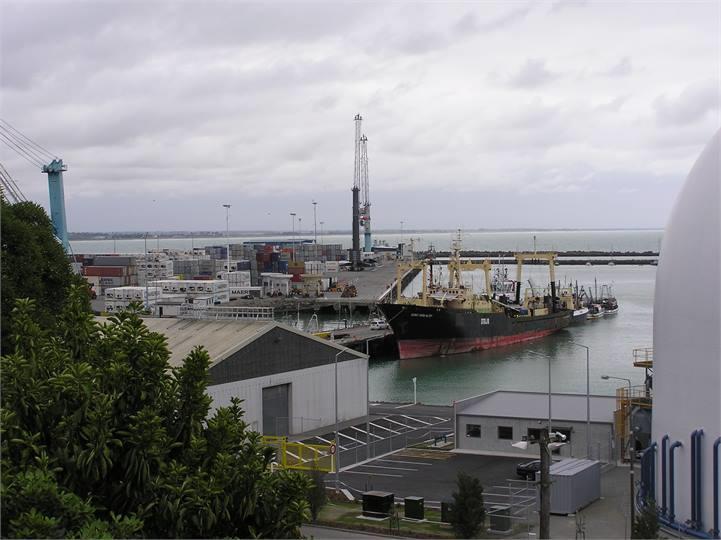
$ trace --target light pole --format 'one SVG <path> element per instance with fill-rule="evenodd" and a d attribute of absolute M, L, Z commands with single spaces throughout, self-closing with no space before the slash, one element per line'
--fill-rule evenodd
<path fill-rule="evenodd" d="M 295 262 L 295 219 L 296 213 L 292 212 L 290 213 L 292 224 L 292 261 Z"/>
<path fill-rule="evenodd" d="M 335 403 L 335 438 L 334 442 L 335 448 L 335 487 L 337 493 L 339 489 L 339 436 L 338 401 L 338 357 L 346 351 L 340 350 L 335 356 L 335 389 L 334 393 Z"/>
<path fill-rule="evenodd" d="M 586 349 L 586 387 L 587 409 L 586 432 L 587 453 L 585 458 L 590 459 L 590 450 L 591 446 L 590 439 L 590 373 L 589 369 L 590 365 L 590 347 L 574 342 L 570 342 L 572 345 Z"/>
<path fill-rule="evenodd" d="M 316 201 L 312 201 L 313 206 L 314 224 L 314 242 L 317 246 L 317 228 L 316 215 L 317 203 Z"/>
<path fill-rule="evenodd" d="M 413 389 L 414 401 L 413 400 L 414 405 L 417 404 L 417 378 L 415 377 L 412 378 L 413 385 Z"/>
<path fill-rule="evenodd" d="M 149 312 L 149 282 L 148 284 L 149 276 L 149 258 L 147 244 L 147 239 L 148 233 L 146 232 L 144 236 L 145 263 L 145 307 Z"/>
<path fill-rule="evenodd" d="M 635 442 L 635 435 L 632 423 L 632 413 L 631 400 L 632 384 L 631 379 L 606 375 L 602 375 L 602 379 L 607 380 L 612 379 L 626 381 L 628 385 L 628 428 L 630 432 L 629 439 L 629 444 L 630 450 L 629 454 L 630 472 L 630 516 L 631 526 L 632 528 L 635 520 L 634 489 L 635 487 L 634 472 Z"/>
<path fill-rule="evenodd" d="M 229 235 L 229 210 L 231 207 L 230 203 L 221 205 L 226 209 L 226 232 L 227 254 L 227 265 L 226 272 L 229 273 L 230 271 L 230 258 Z"/>
<path fill-rule="evenodd" d="M 323 231 L 324 221 L 320 221 L 321 231 L 321 244 L 325 243 L 324 242 L 323 236 Z"/>
<path fill-rule="evenodd" d="M 546 358 L 548 362 L 548 432 L 551 433 L 552 429 L 551 422 L 552 424 L 552 402 L 551 369 L 551 357 L 547 355 L 533 351 L 528 350 L 528 353 L 538 356 Z"/>
<path fill-rule="evenodd" d="M 529 444 L 538 444 L 539 448 L 541 465 L 540 472 L 541 476 L 540 483 L 539 539 L 550 539 L 550 472 L 551 456 L 550 452 L 551 448 L 557 448 L 566 443 L 558 442 L 559 438 L 562 442 L 565 438 L 561 433 L 550 433 L 545 429 L 541 429 L 538 441 L 531 441 L 525 440 L 510 444 L 512 446 L 521 449 L 526 450 Z M 552 437 L 555 442 L 549 442 Z"/>

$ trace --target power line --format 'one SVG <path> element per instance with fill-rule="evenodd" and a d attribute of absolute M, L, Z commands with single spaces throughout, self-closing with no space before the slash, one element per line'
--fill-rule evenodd
<path fill-rule="evenodd" d="M 18 130 L 8 122 L 0 117 L 0 122 L 4 123 L 7 126 L 12 130 L 18 134 L 30 144 L 42 152 L 43 152 L 49 157 L 55 159 L 60 159 L 56 155 L 49 151 L 45 148 L 28 137 Z"/>
<path fill-rule="evenodd" d="M 0 133 L 3 133 L 19 146 L 24 149 L 25 152 L 29 154 L 42 163 L 45 163 L 47 160 L 46 156 L 41 155 L 37 152 L 20 138 L 11 132 L 7 130 L 4 126 L 0 125 Z"/>
<path fill-rule="evenodd" d="M 31 155 L 27 153 L 24 149 L 15 143 L 7 137 L 2 133 L 0 133 L 0 137 L 3 143 L 17 153 L 32 165 L 37 167 L 42 168 L 43 164 Z"/>

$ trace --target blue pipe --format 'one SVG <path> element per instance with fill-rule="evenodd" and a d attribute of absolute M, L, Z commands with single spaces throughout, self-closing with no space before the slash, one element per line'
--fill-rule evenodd
<path fill-rule="evenodd" d="M 679 447 L 683 446 L 682 442 L 676 441 L 670 445 L 669 452 L 669 514 L 668 519 L 673 523 L 675 516 L 675 499 L 674 458 L 674 450 Z"/>
<path fill-rule="evenodd" d="M 697 480 L 696 470 L 697 466 L 696 461 L 696 454 L 697 436 L 698 430 L 694 430 L 690 435 L 691 445 L 691 497 L 691 526 L 695 528 L 696 524 L 696 478 Z"/>
<path fill-rule="evenodd" d="M 702 506 L 702 440 L 701 440 L 704 433 L 703 429 L 698 429 L 696 436 L 696 479 L 695 483 L 696 491 L 695 499 L 696 503 L 696 528 L 703 531 Z"/>
<path fill-rule="evenodd" d="M 718 437 L 714 443 L 713 448 L 713 515 L 714 525 L 713 532 L 714 538 L 719 538 L 720 529 L 719 520 L 719 508 L 720 504 L 719 497 L 719 448 L 721 445 L 721 437 Z"/>
<path fill-rule="evenodd" d="M 662 501 L 661 512 L 664 517 L 667 512 L 667 459 L 669 436 L 665 434 L 662 439 L 661 445 L 662 463 L 661 467 L 662 493 Z"/>

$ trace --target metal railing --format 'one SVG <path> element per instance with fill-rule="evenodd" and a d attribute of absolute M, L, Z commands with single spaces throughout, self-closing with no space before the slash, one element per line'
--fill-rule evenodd
<path fill-rule="evenodd" d="M 327 472 L 331 472 L 335 470 L 335 455 L 331 453 L 331 445 L 322 445 L 308 444 L 300 442 L 288 442 L 287 437 L 271 436 L 263 436 L 263 442 L 268 445 L 276 449 L 276 463 L 282 468 L 307 471 L 316 470 Z"/>
<path fill-rule="evenodd" d="M 251 307 L 229 306 L 203 306 L 199 307 L 191 304 L 184 304 L 180 306 L 178 317 L 185 319 L 214 320 L 241 320 L 274 321 L 274 307 Z"/>
<path fill-rule="evenodd" d="M 648 368 L 653 367 L 653 347 L 647 347 L 643 348 L 637 348 L 633 349 L 633 360 L 634 366 Z"/>

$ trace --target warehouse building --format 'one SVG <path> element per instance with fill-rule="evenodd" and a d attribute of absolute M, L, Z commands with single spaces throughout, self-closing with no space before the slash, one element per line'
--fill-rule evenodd
<path fill-rule="evenodd" d="M 540 449 L 535 445 L 529 445 L 525 451 L 511 446 L 514 442 L 537 439 L 541 429 L 548 426 L 548 393 L 513 391 L 495 391 L 454 403 L 455 443 L 456 450 L 462 452 L 537 457 Z M 590 457 L 587 453 L 587 396 L 583 394 L 551 394 L 551 429 L 566 436 L 566 444 L 553 451 L 560 456 L 596 459 L 608 462 L 615 460 L 613 417 L 616 406 L 616 397 L 590 395 Z"/>
<path fill-rule="evenodd" d="M 365 417 L 368 412 L 368 357 L 362 354 L 273 321 L 225 321 L 151 318 L 144 321 L 150 330 L 165 334 L 171 354 L 171 366 L 179 366 L 194 347 L 200 345 L 204 346 L 211 356 L 209 395 L 213 398 L 213 407 L 228 406 L 234 396 L 242 399 L 246 422 L 254 429 L 265 435 L 293 435 L 320 428 L 332 430 L 335 423 L 335 364 L 337 359 L 338 393 L 338 422 Z"/>

